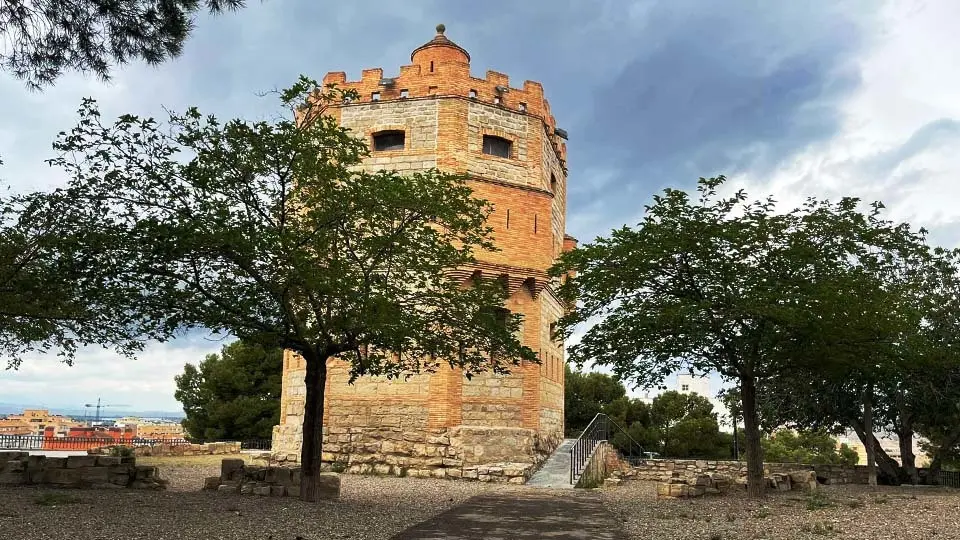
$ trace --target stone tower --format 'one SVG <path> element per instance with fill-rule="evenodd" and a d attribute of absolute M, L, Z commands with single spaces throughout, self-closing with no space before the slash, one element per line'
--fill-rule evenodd
<path fill-rule="evenodd" d="M 465 173 L 475 194 L 496 206 L 489 222 L 500 252 L 478 254 L 478 263 L 457 273 L 465 281 L 477 272 L 503 280 L 510 296 L 505 307 L 523 315 L 522 342 L 538 353 L 542 363 L 514 367 L 510 375 L 479 374 L 468 381 L 459 371 L 447 369 L 398 381 L 366 376 L 349 386 L 346 363 L 330 360 L 325 402 L 323 462 L 337 462 L 348 471 L 475 478 L 493 470 L 492 480 L 522 477 L 556 447 L 563 435 L 564 363 L 563 343 L 551 339 L 552 330 L 563 310 L 545 271 L 563 250 L 571 249 L 577 241 L 565 235 L 566 193 L 566 134 L 557 127 L 540 83 L 525 80 L 521 88 L 510 88 L 508 75 L 488 70 L 484 79 L 471 76 L 469 53 L 446 37 L 440 24 L 435 37 L 412 52 L 410 65 L 402 66 L 397 77 L 385 78 L 381 68 L 363 70 L 360 81 L 348 81 L 344 72 L 328 72 L 322 82 L 357 91 L 361 98 L 330 110 L 342 125 L 368 140 L 371 151 L 363 166 L 371 170 L 394 169 L 402 172 L 435 167 L 447 173 Z M 303 360 L 288 351 L 285 355 L 280 426 L 274 427 L 273 450 L 281 459 L 299 458 L 305 392 Z"/>

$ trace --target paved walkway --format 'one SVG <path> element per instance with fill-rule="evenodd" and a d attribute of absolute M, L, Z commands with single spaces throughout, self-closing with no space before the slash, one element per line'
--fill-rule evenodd
<path fill-rule="evenodd" d="M 508 540 L 552 539 L 561 540 L 587 539 L 598 540 L 626 540 L 617 520 L 609 513 L 598 498 L 588 495 L 558 494 L 540 490 L 526 494 L 482 495 L 469 499 L 462 504 L 394 536 L 392 540 Z"/>
<path fill-rule="evenodd" d="M 574 487 L 570 483 L 570 469 L 571 461 L 570 450 L 576 440 L 572 439 L 564 439 L 554 452 L 536 473 L 527 481 L 527 485 L 538 487 L 565 488 L 570 488 Z"/>

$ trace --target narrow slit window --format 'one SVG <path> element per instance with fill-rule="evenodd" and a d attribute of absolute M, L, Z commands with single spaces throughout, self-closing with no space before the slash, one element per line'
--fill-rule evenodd
<path fill-rule="evenodd" d="M 499 96 L 495 96 L 497 97 L 494 97 L 494 104 L 499 104 L 501 103 L 501 99 Z"/>
<path fill-rule="evenodd" d="M 407 98 L 409 94 L 408 91 L 408 89 L 401 89 L 400 92 L 400 98 Z"/>
<path fill-rule="evenodd" d="M 550 183 L 550 187 L 551 191 L 555 194 L 557 189 L 557 181 L 555 176 L 552 172 L 551 174 Z"/>
<path fill-rule="evenodd" d="M 511 210 L 507 209 L 506 214 L 506 228 L 509 229 L 510 223 L 510 211 Z"/>
<path fill-rule="evenodd" d="M 469 92 L 469 97 L 472 98 L 476 98 L 477 96 L 477 91 L 474 89 L 470 89 Z"/>
<path fill-rule="evenodd" d="M 537 231 L 538 223 L 538 218 L 537 214 L 535 214 L 534 219 L 534 232 L 536 235 Z"/>
<path fill-rule="evenodd" d="M 512 143 L 510 140 L 500 137 L 489 135 L 483 135 L 483 145 L 482 149 L 484 154 L 492 155 L 505 158 L 510 158 L 511 156 Z"/>
<path fill-rule="evenodd" d="M 371 100 L 374 101 L 379 101 L 380 99 L 380 92 L 373 92 L 371 95 Z"/>
<path fill-rule="evenodd" d="M 436 86 L 430 86 L 429 89 L 428 93 L 431 95 L 433 95 L 437 94 L 438 91 L 438 87 Z"/>
<path fill-rule="evenodd" d="M 403 150 L 405 146 L 405 131 L 392 130 L 390 131 L 384 131 L 373 134 L 374 150 L 378 151 Z"/>
<path fill-rule="evenodd" d="M 520 103 L 519 106 L 519 110 L 522 112 L 526 112 L 527 108 L 527 105 L 524 103 Z"/>
<path fill-rule="evenodd" d="M 431 73 L 434 72 L 434 61 L 431 61 L 430 64 L 430 71 Z"/>

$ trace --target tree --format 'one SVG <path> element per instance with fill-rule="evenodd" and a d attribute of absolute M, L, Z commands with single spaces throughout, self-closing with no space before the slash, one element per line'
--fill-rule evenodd
<path fill-rule="evenodd" d="M 210 354 L 197 366 L 187 363 L 182 374 L 175 377 L 176 387 L 175 398 L 182 403 L 186 416 L 182 425 L 192 438 L 204 440 L 231 440 L 270 439 L 273 426 L 279 423 L 283 360 L 283 351 L 278 348 L 267 349 L 261 346 L 237 340 L 223 347 L 220 355 Z"/>
<path fill-rule="evenodd" d="M 54 144 L 61 154 L 50 162 L 69 173 L 68 186 L 51 197 L 57 212 L 82 242 L 97 240 L 89 262 L 117 277 L 109 285 L 136 299 L 133 307 L 170 335 L 188 328 L 204 328 L 266 347 L 281 347 L 300 355 L 306 362 L 301 497 L 315 501 L 321 457 L 324 392 L 328 361 L 348 361 L 352 380 L 367 373 L 398 377 L 455 365 L 467 375 L 484 370 L 503 373 L 522 360 L 537 362 L 536 354 L 516 339 L 521 318 L 502 309 L 506 294 L 501 282 L 475 275 L 466 283 L 458 276 L 474 262 L 476 251 L 495 250 L 486 221 L 492 207 L 474 196 L 463 177 L 430 170 L 405 174 L 389 171 L 368 172 L 360 165 L 368 147 L 326 112 L 329 105 L 357 96 L 303 77 L 279 96 L 282 104 L 294 111 L 294 118 L 252 122 L 237 119 L 224 123 L 193 108 L 182 114 L 171 113 L 166 128 L 152 119 L 126 115 L 105 126 L 92 99 L 82 103 L 78 125 Z"/>
<path fill-rule="evenodd" d="M 661 453 L 666 456 L 682 458 L 695 457 L 726 457 L 728 451 L 720 436 L 719 426 L 716 415 L 713 411 L 713 406 L 708 399 L 697 394 L 668 391 L 659 395 L 654 399 L 650 408 L 651 424 L 658 436 Z"/>
<path fill-rule="evenodd" d="M 762 442 L 765 460 L 773 462 L 815 464 L 832 464 L 855 465 L 859 459 L 857 453 L 847 445 L 843 444 L 838 447 L 837 441 L 824 431 L 812 431 L 806 430 L 797 432 L 787 429 L 780 429 L 770 436 L 764 438 Z"/>
<path fill-rule="evenodd" d="M 130 299 L 103 285 L 114 279 L 100 268 L 86 264 L 91 249 L 75 242 L 75 234 L 42 197 L 35 195 L 20 195 L 0 199 L 0 356 L 5 360 L 7 369 L 19 368 L 25 354 L 36 352 L 44 353 L 54 351 L 69 365 L 79 347 L 95 345 L 111 348 L 130 358 L 143 347 L 145 340 L 156 334 L 152 322 L 124 308 L 125 301 Z"/>
<path fill-rule="evenodd" d="M 698 181 L 699 199 L 694 203 L 686 192 L 670 189 L 654 197 L 637 229 L 625 227 L 563 255 L 551 272 L 556 278 L 575 272 L 560 289 L 571 310 L 557 325 L 566 336 L 574 326 L 591 323 L 581 341 L 570 349 L 571 360 L 611 366 L 616 376 L 645 387 L 657 386 L 668 374 L 684 369 L 702 373 L 716 372 L 738 384 L 745 435 L 749 493 L 758 497 L 764 492 L 758 409 L 758 383 L 801 369 L 828 368 L 841 362 L 830 351 L 842 350 L 844 361 L 879 356 L 868 348 L 885 346 L 894 332 L 882 309 L 883 296 L 859 260 L 872 252 L 894 249 L 910 232 L 877 221 L 878 204 L 868 216 L 858 211 L 859 200 L 845 197 L 838 204 L 812 199 L 793 211 L 777 214 L 772 198 L 749 203 L 743 190 L 729 197 L 717 197 L 717 189 L 725 180 L 722 176 Z"/>
<path fill-rule="evenodd" d="M 564 393 L 565 423 L 567 433 L 579 435 L 589 424 L 598 413 L 605 412 L 605 407 L 626 395 L 626 389 L 621 383 L 607 374 L 596 372 L 583 373 L 571 370 L 569 365 L 565 365 Z"/>
<path fill-rule="evenodd" d="M 0 38 L 6 45 L 6 50 L 0 50 L 0 61 L 3 67 L 35 89 L 52 84 L 67 69 L 94 74 L 104 80 L 109 78 L 112 63 L 124 64 L 132 60 L 141 59 L 152 65 L 180 55 L 185 41 L 193 28 L 193 17 L 203 3 L 211 13 L 218 14 L 226 10 L 232 11 L 244 6 L 243 0 L 110 0 L 6 0 L 0 4 Z"/>

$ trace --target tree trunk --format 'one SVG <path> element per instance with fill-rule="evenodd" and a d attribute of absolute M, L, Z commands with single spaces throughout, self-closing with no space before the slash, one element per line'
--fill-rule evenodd
<path fill-rule="evenodd" d="M 308 354 L 304 356 L 306 364 L 305 384 L 306 388 L 305 404 L 302 434 L 300 498 L 305 501 L 314 502 L 318 500 L 318 478 L 320 474 L 323 438 L 322 434 L 325 394 L 325 385 L 327 374 L 327 355 Z"/>
<path fill-rule="evenodd" d="M 894 460 L 883 450 L 874 434 L 870 433 L 869 437 L 860 422 L 853 422 L 854 428 L 865 449 L 872 447 L 874 450 L 877 466 L 886 484 L 893 485 L 900 485 L 900 480 L 903 476 L 898 463 Z"/>
<path fill-rule="evenodd" d="M 872 399 L 872 384 L 867 384 L 862 396 L 863 416 L 863 421 L 865 433 L 869 434 L 872 439 L 874 431 Z M 867 461 L 868 473 L 868 484 L 872 486 L 877 486 L 876 450 L 873 444 L 865 445 Z"/>
<path fill-rule="evenodd" d="M 915 455 L 913 452 L 913 431 L 908 427 L 901 426 L 897 431 L 901 458 L 901 465 L 902 471 L 906 477 L 905 480 L 913 485 L 917 485 L 919 482 L 918 472 L 915 463 Z"/>
<path fill-rule="evenodd" d="M 939 484 L 939 476 L 942 469 L 943 461 L 943 457 L 946 452 L 960 441 L 960 426 L 957 426 L 954 430 L 941 440 L 939 445 L 935 448 L 930 465 L 928 469 L 928 476 L 927 483 L 932 484 Z"/>
<path fill-rule="evenodd" d="M 763 497 L 765 488 L 761 450 L 760 435 L 756 396 L 756 382 L 752 376 L 740 376 L 740 386 L 742 406 L 742 413 L 744 422 L 745 450 L 747 466 L 748 495 L 752 497 Z"/>

